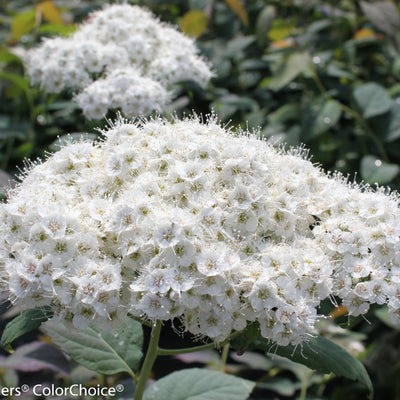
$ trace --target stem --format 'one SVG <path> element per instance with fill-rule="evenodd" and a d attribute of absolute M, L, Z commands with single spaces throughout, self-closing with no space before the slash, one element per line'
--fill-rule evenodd
<path fill-rule="evenodd" d="M 223 350 L 221 357 L 221 362 L 219 370 L 222 372 L 225 372 L 226 368 L 227 360 L 229 355 L 230 345 L 229 343 L 228 343 L 224 345 Z"/>
<path fill-rule="evenodd" d="M 169 349 L 159 348 L 158 353 L 158 355 L 165 356 L 172 355 L 176 355 L 189 353 L 201 351 L 213 348 L 215 348 L 215 343 L 211 343 L 207 344 L 193 347 L 176 349 Z"/>
<path fill-rule="evenodd" d="M 135 388 L 134 400 L 142 400 L 147 381 L 150 375 L 153 366 L 159 352 L 158 348 L 158 344 L 161 331 L 161 321 L 157 320 L 151 332 L 150 341 L 145 359 L 140 372 L 139 379 Z"/>
<path fill-rule="evenodd" d="M 198 346 L 185 348 L 175 349 L 169 349 L 159 348 L 158 351 L 158 355 L 166 356 L 171 355 L 176 355 L 195 352 L 201 351 L 218 347 L 225 346 L 225 345 L 230 343 L 231 340 L 242 333 L 242 331 L 238 331 L 233 333 L 232 333 L 226 340 L 219 344 L 214 343 L 214 342 Z"/>
<path fill-rule="evenodd" d="M 307 395 L 308 383 L 310 378 L 313 374 L 313 371 L 310 371 L 306 376 L 302 377 L 301 382 L 301 389 L 300 396 L 298 400 L 305 400 Z"/>

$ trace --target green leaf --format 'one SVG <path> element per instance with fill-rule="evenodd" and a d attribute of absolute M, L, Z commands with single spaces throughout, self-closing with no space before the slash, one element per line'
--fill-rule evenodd
<path fill-rule="evenodd" d="M 74 360 L 87 368 L 102 374 L 111 375 L 121 372 L 126 372 L 133 376 L 138 369 L 142 355 L 143 336 L 142 327 L 140 323 L 130 318 L 125 318 L 127 319 L 114 330 L 101 332 L 97 327 L 90 327 L 84 330 L 72 330 L 61 324 L 46 324 L 44 331 L 51 337 L 52 341 Z"/>
<path fill-rule="evenodd" d="M 276 110 L 268 115 L 268 120 L 269 124 L 274 125 L 278 125 L 289 121 L 298 119 L 299 117 L 299 105 L 296 103 L 288 103 L 290 104 L 285 104 L 280 107 Z"/>
<path fill-rule="evenodd" d="M 392 101 L 382 86 L 374 82 L 370 82 L 359 86 L 355 89 L 353 93 L 355 100 L 357 104 L 360 108 L 362 112 L 363 118 L 369 118 L 386 113 L 391 109 L 392 105 Z"/>
<path fill-rule="evenodd" d="M 5 328 L 2 335 L 0 342 L 1 347 L 5 347 L 11 344 L 13 341 L 21 336 L 38 328 L 42 323 L 46 321 L 52 316 L 52 312 L 50 307 L 46 306 L 25 311 L 8 323 Z"/>
<path fill-rule="evenodd" d="M 242 54 L 245 49 L 251 44 L 255 41 L 255 40 L 254 36 L 238 36 L 233 39 L 227 42 L 225 54 L 227 57 L 238 58 L 242 58 L 237 56 L 240 54 Z"/>
<path fill-rule="evenodd" d="M 390 164 L 382 161 L 371 155 L 367 155 L 362 158 L 361 163 L 361 175 L 362 179 L 371 184 L 386 184 L 390 182 L 397 176 L 400 171 L 400 166 L 396 164 Z"/>
<path fill-rule="evenodd" d="M 228 400 L 246 400 L 256 384 L 250 381 L 220 372 L 194 368 L 175 372 L 159 380 L 148 388 L 145 392 L 143 400 Z"/>
<path fill-rule="evenodd" d="M 382 138 L 386 142 L 391 142 L 396 140 L 400 138 L 400 104 L 393 102 L 390 112 L 381 115 L 371 119 L 371 125 L 380 138 Z"/>
<path fill-rule="evenodd" d="M 30 11 L 14 16 L 11 23 L 11 28 L 13 36 L 17 40 L 21 38 L 25 34 L 29 32 L 34 28 L 36 20 L 35 10 L 30 10 Z"/>
<path fill-rule="evenodd" d="M 41 34 L 46 33 L 55 34 L 59 35 L 66 36 L 72 33 L 76 30 L 76 26 L 72 25 L 61 24 L 47 23 L 48 24 L 43 24 L 39 27 L 38 32 Z"/>
<path fill-rule="evenodd" d="M 13 62 L 17 62 L 21 63 L 22 61 L 18 56 L 13 53 L 9 51 L 5 48 L 1 48 L 0 51 L 0 62 L 3 63 L 8 64 Z"/>
<path fill-rule="evenodd" d="M 38 10 L 42 13 L 43 17 L 43 18 L 52 23 L 57 24 L 62 24 L 63 22 L 62 16 L 60 10 L 56 7 L 52 1 L 44 1 L 36 5 L 37 10 Z"/>
<path fill-rule="evenodd" d="M 25 91 L 29 90 L 30 86 L 28 80 L 21 76 L 17 74 L 10 72 L 4 71 L 0 71 L 0 79 L 4 79 L 8 80 L 17 86 L 24 91 Z"/>
<path fill-rule="evenodd" d="M 296 20 L 292 18 L 293 19 L 289 19 L 288 18 L 284 19 L 276 19 L 274 20 L 272 25 L 272 29 L 269 30 L 268 35 L 269 39 L 273 41 L 278 41 L 282 40 L 286 38 L 292 33 L 296 30 Z"/>
<path fill-rule="evenodd" d="M 327 66 L 326 71 L 326 75 L 331 77 L 338 78 L 344 78 L 352 80 L 354 79 L 354 75 L 349 71 L 345 70 L 334 64 L 331 64 Z"/>
<path fill-rule="evenodd" d="M 191 10 L 186 12 L 183 17 L 180 23 L 180 26 L 183 32 L 189 36 L 199 37 L 203 33 L 207 26 L 207 18 L 205 14 L 202 10 Z"/>
<path fill-rule="evenodd" d="M 262 46 L 266 44 L 268 40 L 268 32 L 271 28 L 274 20 L 276 16 L 276 10 L 274 6 L 268 5 L 260 12 L 257 18 L 256 25 L 256 34 L 258 45 Z"/>
<path fill-rule="evenodd" d="M 307 109 L 304 114 L 302 120 L 301 138 L 306 141 L 314 139 L 318 137 L 328 130 L 337 123 L 341 116 L 342 111 L 339 102 L 335 100 L 324 100 L 319 99 Z"/>
<path fill-rule="evenodd" d="M 372 399 L 373 389 L 371 380 L 363 364 L 339 346 L 331 341 L 321 336 L 317 336 L 312 338 L 302 345 L 292 346 L 294 345 L 282 346 L 272 345 L 271 342 L 265 339 L 259 339 L 254 342 L 254 348 L 279 355 L 293 361 L 304 365 L 309 368 L 325 374 L 333 373 L 337 376 L 342 376 L 349 379 L 358 381 L 366 386 Z"/>
<path fill-rule="evenodd" d="M 388 34 L 393 35 L 397 33 L 400 29 L 400 15 L 398 10 L 395 4 L 389 1 L 379 1 L 371 3 L 365 1 L 361 1 L 360 5 L 363 12 L 370 21 L 378 28 L 382 31 Z"/>
<path fill-rule="evenodd" d="M 246 328 L 241 334 L 231 341 L 231 344 L 233 348 L 237 349 L 238 355 L 244 354 L 247 349 L 254 341 L 260 337 L 260 331 L 258 322 L 248 324 Z"/>
<path fill-rule="evenodd" d="M 306 73 L 310 71 L 311 61 L 310 55 L 307 53 L 292 53 L 280 63 L 276 69 L 276 74 L 275 72 L 274 78 L 269 85 L 269 88 L 275 91 L 277 91 L 286 86 L 301 74 Z"/>
<path fill-rule="evenodd" d="M 224 0 L 232 10 L 240 19 L 245 26 L 247 26 L 249 21 L 248 20 L 248 15 L 246 10 L 243 6 L 239 0 Z"/>

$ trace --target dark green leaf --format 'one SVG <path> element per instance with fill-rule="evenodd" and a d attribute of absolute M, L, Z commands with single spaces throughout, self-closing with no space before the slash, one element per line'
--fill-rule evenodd
<path fill-rule="evenodd" d="M 395 4 L 389 1 L 379 1 L 371 3 L 365 1 L 361 1 L 360 4 L 362 10 L 366 16 L 374 25 L 385 33 L 393 35 L 400 30 L 400 16 L 397 8 Z"/>
<path fill-rule="evenodd" d="M 61 324 L 50 324 L 44 327 L 45 332 L 50 336 L 54 343 L 58 346 L 73 359 L 84 366 L 92 370 L 103 374 L 110 375 L 125 371 L 134 377 L 134 372 L 138 369 L 142 355 L 143 336 L 142 327 L 140 323 L 130 318 L 126 318 L 124 322 L 118 326 L 115 330 L 101 332 L 96 327 L 91 327 L 84 330 L 72 330 Z"/>
<path fill-rule="evenodd" d="M 299 118 L 299 105 L 295 103 L 291 103 L 289 104 L 285 104 L 273 112 L 268 115 L 268 122 L 273 125 L 277 125 L 283 123 Z"/>
<path fill-rule="evenodd" d="M 262 46 L 266 44 L 268 40 L 268 35 L 267 37 L 268 32 L 271 28 L 274 20 L 276 16 L 276 11 L 274 6 L 267 5 L 259 14 L 257 18 L 256 25 L 256 34 L 258 45 Z"/>
<path fill-rule="evenodd" d="M 335 100 L 331 100 L 319 99 L 312 104 L 305 112 L 302 119 L 302 126 L 301 136 L 304 141 L 315 139 L 328 130 L 338 122 L 341 116 L 342 110 L 339 102 Z"/>
<path fill-rule="evenodd" d="M 357 87 L 353 93 L 355 100 L 360 108 L 362 112 L 363 118 L 369 118 L 386 113 L 391 109 L 392 105 L 392 101 L 387 94 L 385 90 L 382 86 L 378 84 L 373 82 L 369 82 Z"/>
<path fill-rule="evenodd" d="M 10 344 L 16 339 L 21 336 L 38 328 L 41 324 L 49 319 L 52 315 L 51 308 L 46 306 L 25 311 L 8 323 L 5 328 L 2 335 L 0 342 L 1 347 L 5 347 Z"/>
<path fill-rule="evenodd" d="M 301 74 L 304 73 L 309 73 L 311 70 L 311 64 L 312 62 L 309 53 L 291 53 L 281 64 L 277 66 L 276 71 L 274 78 L 269 85 L 272 90 L 277 91 L 286 86 Z"/>
<path fill-rule="evenodd" d="M 24 91 L 27 91 L 30 87 L 28 80 L 21 76 L 11 72 L 4 71 L 0 71 L 0 79 L 5 79 L 12 82 L 14 84 Z"/>
<path fill-rule="evenodd" d="M 247 349 L 254 341 L 260 337 L 260 331 L 258 321 L 253 323 L 249 324 L 243 332 L 231 341 L 232 347 L 236 349 L 239 355 L 244 353 Z"/>
<path fill-rule="evenodd" d="M 253 36 L 239 36 L 229 41 L 226 48 L 226 54 L 228 57 L 232 57 L 237 58 L 238 53 L 240 53 L 246 49 L 249 45 L 255 41 L 255 37 Z"/>
<path fill-rule="evenodd" d="M 361 163 L 361 175 L 362 179 L 371 184 L 386 184 L 390 182 L 397 176 L 400 171 L 400 166 L 396 164 L 390 164 L 382 161 L 371 155 L 367 155 L 362 158 Z"/>
<path fill-rule="evenodd" d="M 276 354 L 298 363 L 305 365 L 309 368 L 325 374 L 333 373 L 337 376 L 342 376 L 349 379 L 358 381 L 364 384 L 368 389 L 371 399 L 373 392 L 372 383 L 365 368 L 361 362 L 348 353 L 342 348 L 324 337 L 319 336 L 312 338 L 302 345 L 298 346 L 289 345 L 284 347 L 274 345 L 269 341 L 265 339 L 259 339 L 254 342 L 254 347 L 265 352 Z"/>
<path fill-rule="evenodd" d="M 246 400 L 256 384 L 255 383 L 241 378 L 215 371 L 194 368 L 175 372 L 159 380 L 148 388 L 145 392 L 143 400 L 228 400 Z"/>
<path fill-rule="evenodd" d="M 393 102 L 390 112 L 383 114 L 371 119 L 371 125 L 376 133 L 381 138 L 386 142 L 391 142 L 396 140 L 400 138 L 400 104 Z"/>

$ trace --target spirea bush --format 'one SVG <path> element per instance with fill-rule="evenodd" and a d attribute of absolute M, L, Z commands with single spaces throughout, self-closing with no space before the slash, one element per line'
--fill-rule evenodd
<path fill-rule="evenodd" d="M 262 336 L 282 345 L 302 343 L 313 332 L 320 302 L 327 297 L 343 302 L 351 315 L 365 314 L 372 303 L 388 304 L 393 320 L 398 323 L 400 306 L 400 229 L 398 225 L 400 215 L 398 195 L 351 184 L 338 174 L 326 174 L 307 158 L 307 152 L 300 148 L 284 151 L 248 132 L 233 132 L 219 125 L 212 116 L 205 124 L 194 118 L 169 122 L 162 119 L 143 120 L 137 123 L 128 123 L 121 119 L 104 132 L 104 141 L 97 143 L 85 142 L 68 144 L 45 161 L 27 168 L 21 184 L 10 192 L 8 203 L 1 203 L 0 222 L 2 281 L 12 301 L 23 307 L 52 306 L 55 320 L 83 329 L 93 322 L 105 329 L 123 321 L 128 313 L 152 321 L 165 321 L 180 318 L 185 329 L 195 335 L 223 342 L 234 331 L 241 331 L 252 322 L 258 322 Z"/>
<path fill-rule="evenodd" d="M 106 6 L 101 10 L 92 13 L 84 23 L 80 25 L 76 32 L 65 38 L 46 39 L 38 46 L 26 52 L 24 58 L 27 72 L 32 84 L 39 84 L 44 91 L 50 93 L 58 93 L 66 89 L 75 93 L 75 99 L 88 119 L 101 119 L 109 109 L 119 109 L 127 116 L 148 115 L 153 111 L 162 112 L 173 97 L 173 86 L 180 81 L 192 80 L 203 87 L 207 85 L 212 75 L 210 68 L 206 61 L 200 56 L 193 40 L 178 31 L 172 26 L 161 22 L 150 12 L 137 6 L 122 4 Z"/>

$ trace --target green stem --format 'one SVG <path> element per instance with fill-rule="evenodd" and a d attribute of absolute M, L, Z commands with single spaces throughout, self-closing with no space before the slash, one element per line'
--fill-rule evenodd
<path fill-rule="evenodd" d="M 226 368 L 227 360 L 229 355 L 230 345 L 229 343 L 228 343 L 224 345 L 223 350 L 221 357 L 221 361 L 220 368 L 219 368 L 221 372 L 225 372 Z"/>
<path fill-rule="evenodd" d="M 214 348 L 220 348 L 220 347 L 230 343 L 230 339 L 231 340 L 242 333 L 242 331 L 239 331 L 232 333 L 226 340 L 219 344 L 214 343 L 214 342 L 198 346 L 185 348 L 173 349 L 169 349 L 159 348 L 158 351 L 158 355 L 166 356 L 171 355 L 176 355 L 189 353 L 201 351 Z"/>
<path fill-rule="evenodd" d="M 186 348 L 173 349 L 169 349 L 159 348 L 158 351 L 158 355 L 164 356 L 175 355 L 183 354 L 201 351 L 213 348 L 215 348 L 215 343 L 211 343 L 203 345 Z"/>
<path fill-rule="evenodd" d="M 161 331 L 161 321 L 157 321 L 151 332 L 150 341 L 147 351 L 145 359 L 143 363 L 142 368 L 140 372 L 139 379 L 135 388 L 134 400 L 142 400 L 147 381 L 150 375 L 153 366 L 156 359 L 159 354 L 158 344 Z"/>
<path fill-rule="evenodd" d="M 310 378 L 313 374 L 313 371 L 310 371 L 309 373 L 304 376 L 301 380 L 301 389 L 300 396 L 298 400 L 305 400 L 307 395 L 308 383 Z"/>

